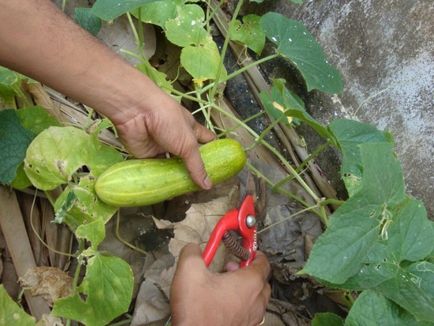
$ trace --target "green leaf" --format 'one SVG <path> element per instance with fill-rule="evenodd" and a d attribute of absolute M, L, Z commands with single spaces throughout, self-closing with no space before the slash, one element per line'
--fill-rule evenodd
<path fill-rule="evenodd" d="M 81 129 L 70 127 L 50 127 L 39 134 L 33 141 L 28 148 L 25 160 L 25 171 L 34 186 L 43 190 L 50 190 L 71 180 L 72 175 L 80 168 L 84 166 L 90 168 L 92 176 L 97 176 L 114 163 L 121 161 L 122 157 L 119 152 L 112 148 L 99 142 L 96 136 L 89 135 Z"/>
<path fill-rule="evenodd" d="M 377 286 L 376 290 L 380 292 L 388 298 L 407 310 L 416 317 L 416 319 L 423 321 L 432 322 L 434 319 L 434 264 L 423 261 L 414 263 L 409 266 L 404 268 L 399 268 L 397 265 L 397 273 L 395 278 L 388 280 Z"/>
<path fill-rule="evenodd" d="M 0 184 L 10 184 L 15 179 L 19 165 L 23 162 L 26 151 L 32 139 L 32 134 L 22 126 L 15 110 L 9 109 L 0 111 L 0 161 L 2 162 L 0 166 Z"/>
<path fill-rule="evenodd" d="M 4 67 L 0 66 L 0 95 L 8 104 L 12 100 L 16 94 L 18 89 L 20 88 L 20 84 L 23 78 L 24 77 L 15 72 Z"/>
<path fill-rule="evenodd" d="M 42 107 L 40 106 L 33 106 L 35 107 L 23 108 L 16 111 L 23 127 L 28 130 L 32 132 L 36 136 L 44 130 L 52 126 L 60 126 L 59 122 Z"/>
<path fill-rule="evenodd" d="M 79 8 L 75 8 L 74 13 L 74 19 L 82 28 L 86 30 L 93 35 L 96 36 L 99 32 L 102 26 L 102 23 L 100 18 L 93 14 L 92 9 L 90 8 L 86 8 L 83 7 Z"/>
<path fill-rule="evenodd" d="M 412 198 L 408 198 L 393 211 L 393 221 L 387 231 L 388 235 L 387 247 L 386 248 L 388 256 L 393 257 L 401 262 L 405 260 L 412 261 L 417 261 L 428 257 L 434 249 L 434 232 L 433 223 L 427 217 L 427 213 L 423 203 Z"/>
<path fill-rule="evenodd" d="M 382 142 L 392 144 L 391 135 L 386 132 L 380 131 L 371 125 L 352 120 L 343 119 L 334 120 L 334 121 L 328 126 L 336 139 L 343 156 L 341 170 L 341 174 L 349 194 L 351 196 L 358 190 L 361 184 L 362 166 L 361 162 L 360 149 L 359 145 L 373 142 L 378 143 Z"/>
<path fill-rule="evenodd" d="M 15 189 L 22 190 L 32 186 L 31 182 L 28 178 L 24 170 L 24 165 L 22 162 L 18 167 L 16 173 L 15 179 L 11 182 L 11 186 Z"/>
<path fill-rule="evenodd" d="M 182 1 L 177 0 L 161 0 L 161 1 L 149 3 L 133 11 L 132 14 L 137 18 L 146 23 L 157 25 L 163 28 L 168 20 L 176 18 L 177 12 L 177 6 L 182 4 Z"/>
<path fill-rule="evenodd" d="M 207 80 L 212 80 L 216 78 L 220 61 L 220 55 L 216 44 L 212 41 L 201 46 L 188 46 L 182 49 L 181 56 L 181 64 L 185 69 L 193 78 L 195 82 L 199 85 Z M 223 67 L 222 76 L 226 75 L 226 71 Z"/>
<path fill-rule="evenodd" d="M 344 325 L 344 323 L 343 319 L 339 316 L 333 313 L 327 313 L 317 313 L 312 321 L 311 325 L 314 326 L 340 326 Z"/>
<path fill-rule="evenodd" d="M 295 94 L 287 89 L 285 86 L 285 81 L 282 79 L 275 79 L 273 82 L 272 87 L 270 91 L 264 91 L 260 93 L 260 98 L 268 114 L 274 119 L 278 119 L 289 124 L 293 121 L 293 118 L 303 121 L 313 128 L 319 135 L 327 139 L 334 139 L 333 134 L 331 134 L 329 130 L 310 116 L 310 114 L 305 111 L 304 104 L 300 98 Z M 282 120 L 282 116 L 286 116 L 290 118 Z"/>
<path fill-rule="evenodd" d="M 345 322 L 345 326 L 360 326 L 383 325 L 403 326 L 422 325 L 429 325 L 426 323 L 421 323 L 416 321 L 413 316 L 380 294 L 376 292 L 368 290 L 361 293 L 355 302 L 350 311 Z"/>
<path fill-rule="evenodd" d="M 74 230 L 83 224 L 87 224 L 97 220 L 99 220 L 105 223 L 113 216 L 117 209 L 100 201 L 94 190 L 95 179 L 88 176 L 88 177 L 81 177 L 79 184 L 72 184 L 67 186 L 63 193 L 59 196 L 54 205 L 56 213 L 56 223 L 66 223 L 70 228 Z"/>
<path fill-rule="evenodd" d="M 382 143 L 369 143 L 360 145 L 363 170 L 361 189 L 356 194 L 335 211 L 326 230 L 316 241 L 309 258 L 303 270 L 314 277 L 336 284 L 342 284 L 349 278 L 359 272 L 369 252 L 381 235 L 383 225 L 390 217 L 390 211 L 405 198 L 403 177 L 400 165 L 393 152 L 393 148 L 390 144 Z"/>
<path fill-rule="evenodd" d="M 152 80 L 161 88 L 165 91 L 170 94 L 172 87 L 171 82 L 167 80 L 167 75 L 164 73 L 159 71 L 155 68 L 148 62 L 146 61 L 136 66 L 137 69 L 146 75 Z"/>
<path fill-rule="evenodd" d="M 91 12 L 94 15 L 106 21 L 110 21 L 130 11 L 132 11 L 148 3 L 153 2 L 158 0 L 97 0 L 93 6 Z"/>
<path fill-rule="evenodd" d="M 35 319 L 31 316 L 26 313 L 23 309 L 19 307 L 17 303 L 12 300 L 6 291 L 3 285 L 0 283 L 0 325 L 11 325 L 28 326 L 35 325 Z"/>
<path fill-rule="evenodd" d="M 240 42 L 258 54 L 262 53 L 265 43 L 265 34 L 260 23 L 261 17 L 257 15 L 251 14 L 243 17 L 243 22 L 242 23 L 237 19 L 230 28 L 230 36 L 231 40 Z"/>
<path fill-rule="evenodd" d="M 289 60 L 295 65 L 302 75 L 305 80 L 308 91 L 316 89 L 329 93 L 340 93 L 343 88 L 343 82 L 338 71 L 328 63 L 320 46 L 301 22 L 289 19 L 279 13 L 270 12 L 261 17 L 261 22 L 262 26 L 268 39 L 276 45 L 278 53 L 283 57 Z"/>
<path fill-rule="evenodd" d="M 88 260 L 88 263 L 85 277 L 79 288 L 80 293 L 87 297 L 84 299 L 78 294 L 57 300 L 54 304 L 52 314 L 61 317 L 76 320 L 90 326 L 99 326 L 105 325 L 115 318 L 123 313 L 127 312 L 132 298 L 133 284 L 133 274 L 129 265 L 119 257 L 105 256 L 99 253 Z"/>
<path fill-rule="evenodd" d="M 205 15 L 203 9 L 199 6 L 195 4 L 189 4 L 177 7 L 177 13 L 176 18 L 168 20 L 165 24 L 165 30 L 167 39 L 174 44 L 183 47 L 194 45 L 199 45 L 212 42 L 211 37 L 205 29 L 204 24 Z"/>
<path fill-rule="evenodd" d="M 74 234 L 79 238 L 86 239 L 91 242 L 91 248 L 96 251 L 99 244 L 104 240 L 105 236 L 105 224 L 103 220 L 99 219 L 92 222 L 78 226 Z"/>

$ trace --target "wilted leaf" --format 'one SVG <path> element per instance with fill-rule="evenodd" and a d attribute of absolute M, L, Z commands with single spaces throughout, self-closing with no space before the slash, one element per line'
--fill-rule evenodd
<path fill-rule="evenodd" d="M 41 295 L 50 305 L 60 298 L 66 297 L 72 293 L 72 278 L 60 269 L 53 267 L 42 266 L 32 268 L 27 271 L 24 276 L 18 280 L 23 288 L 29 289 L 31 294 L 35 296 Z"/>
<path fill-rule="evenodd" d="M 77 227 L 75 234 L 77 238 L 86 239 L 91 242 L 91 248 L 96 251 L 99 244 L 104 240 L 105 236 L 105 223 L 101 218 L 92 222 L 86 224 L 82 224 Z"/>
<path fill-rule="evenodd" d="M 123 159 L 119 152 L 112 148 L 99 142 L 96 136 L 90 135 L 80 129 L 72 127 L 50 127 L 38 135 L 33 141 L 28 148 L 25 160 L 25 171 L 34 186 L 43 190 L 50 190 L 71 180 L 72 175 L 80 168 L 84 166 L 90 168 L 92 176 L 97 176 L 114 163 L 121 161 Z"/>
<path fill-rule="evenodd" d="M 4 286 L 0 283 L 0 325 L 10 325 L 31 326 L 35 326 L 35 319 L 29 315 L 12 300 L 4 288 Z"/>
<path fill-rule="evenodd" d="M 65 223 L 74 230 L 81 225 L 93 222 L 93 221 L 100 220 L 104 225 L 113 215 L 117 209 L 106 204 L 99 200 L 94 190 L 95 179 L 87 177 L 80 178 L 79 184 L 74 184 L 68 185 L 61 195 L 59 196 L 54 205 L 56 213 L 56 223 Z M 84 228 L 92 227 L 93 226 L 88 226 Z M 98 239 L 93 238 L 94 241 Z"/>
<path fill-rule="evenodd" d="M 204 24 L 205 15 L 203 9 L 199 6 L 195 4 L 189 4 L 177 7 L 177 14 L 175 18 L 167 21 L 164 27 L 167 39 L 171 42 L 179 46 L 184 47 L 191 45 L 199 45 L 210 42 L 210 36 L 203 26 Z"/>
<path fill-rule="evenodd" d="M 135 17 L 146 23 L 157 25 L 164 28 L 166 22 L 170 19 L 174 19 L 177 14 L 177 6 L 182 5 L 183 1 L 179 0 L 162 0 L 155 2 L 151 2 L 137 9 L 132 12 Z"/>
<path fill-rule="evenodd" d="M 238 20 L 235 21 L 230 30 L 230 37 L 232 40 L 240 42 L 258 54 L 260 54 L 265 44 L 265 35 L 262 29 L 260 22 L 261 17 L 257 15 L 252 14 L 243 16 L 242 23 Z"/>
<path fill-rule="evenodd" d="M 15 110 L 9 109 L 0 111 L 0 161 L 2 162 L 0 166 L 0 184 L 10 184 L 14 179 L 16 177 L 17 169 L 24 159 L 26 151 L 32 139 L 32 134 L 22 126 Z"/>
<path fill-rule="evenodd" d="M 201 46 L 188 46 L 182 49 L 181 56 L 181 64 L 185 69 L 193 78 L 198 85 L 202 85 L 203 82 L 207 80 L 212 80 L 216 78 L 220 61 L 220 54 L 216 44 L 212 40 Z M 223 66 L 221 77 L 226 76 L 226 71 Z"/>

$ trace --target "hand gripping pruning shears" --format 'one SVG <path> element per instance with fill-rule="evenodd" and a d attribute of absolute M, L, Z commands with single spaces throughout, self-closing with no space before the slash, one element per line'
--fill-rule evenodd
<path fill-rule="evenodd" d="M 218 222 L 211 233 L 209 240 L 202 254 L 202 257 L 207 267 L 209 266 L 213 259 L 219 246 L 222 241 L 229 250 L 236 256 L 241 259 L 240 267 L 246 267 L 254 260 L 257 248 L 257 239 L 256 218 L 254 204 L 254 200 L 252 195 L 247 195 L 244 199 L 239 208 L 228 211 Z M 242 238 L 241 243 L 237 240 L 236 232 Z"/>

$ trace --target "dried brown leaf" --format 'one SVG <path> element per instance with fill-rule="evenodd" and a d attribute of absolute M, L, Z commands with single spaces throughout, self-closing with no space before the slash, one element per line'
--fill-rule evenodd
<path fill-rule="evenodd" d="M 72 293 L 72 278 L 60 269 L 53 267 L 42 266 L 29 269 L 24 276 L 19 278 L 19 282 L 23 288 L 29 289 L 32 296 L 42 296 L 50 305 L 59 298 L 66 297 Z"/>

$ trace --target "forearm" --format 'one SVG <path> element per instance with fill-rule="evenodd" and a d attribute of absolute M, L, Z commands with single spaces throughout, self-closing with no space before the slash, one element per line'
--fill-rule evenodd
<path fill-rule="evenodd" d="M 63 93 L 96 109 L 100 112 L 119 122 L 128 120 L 133 113 L 134 108 L 140 106 L 145 99 L 149 102 L 152 95 L 157 101 L 161 90 L 145 76 L 120 58 L 104 45 L 82 29 L 69 19 L 48 0 L 22 0 L 18 1 L 0 0 L 0 64 L 25 74 L 54 88 Z"/>

